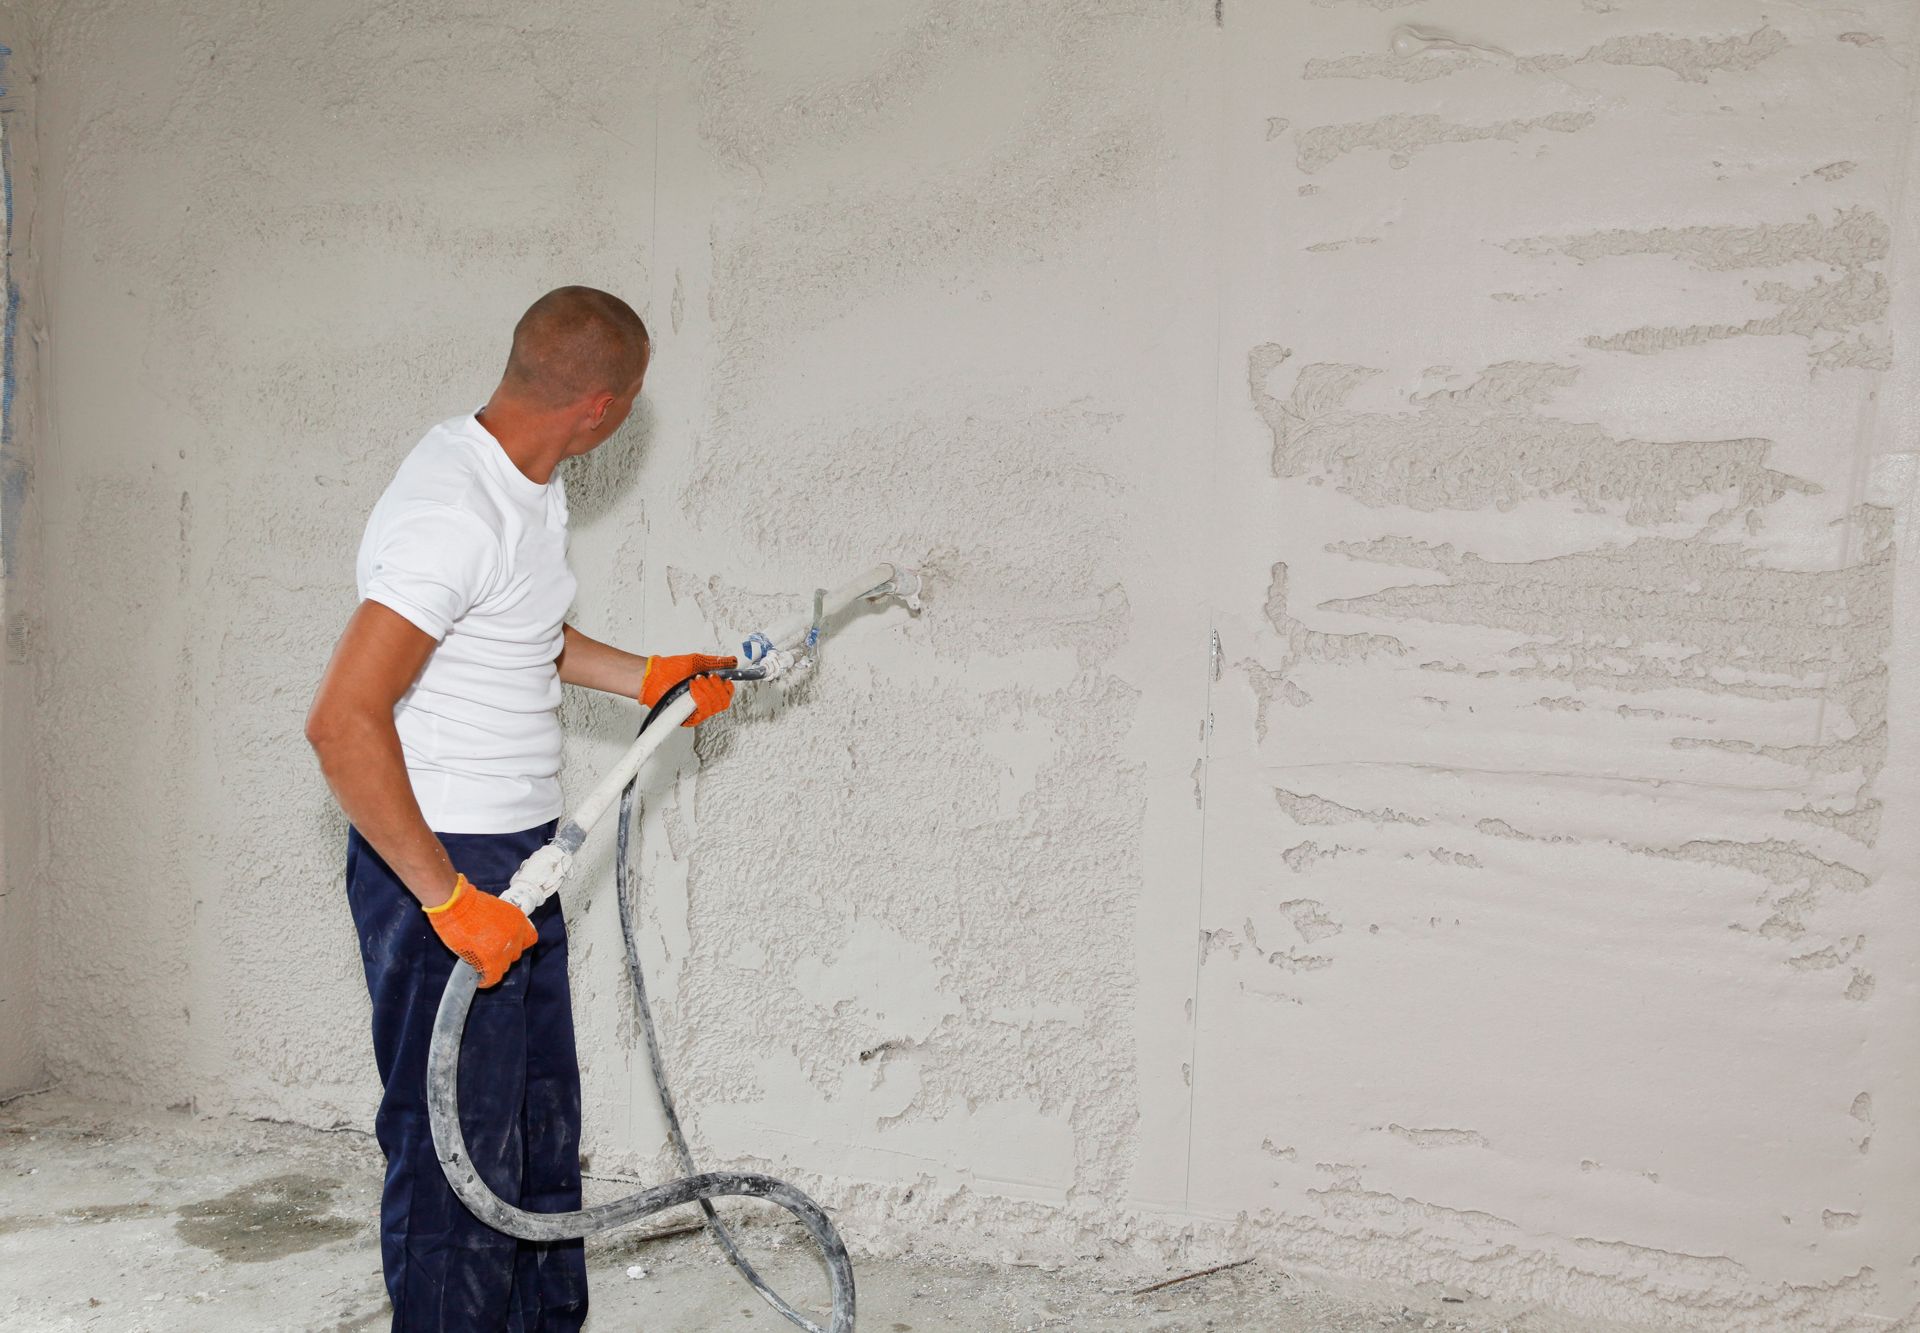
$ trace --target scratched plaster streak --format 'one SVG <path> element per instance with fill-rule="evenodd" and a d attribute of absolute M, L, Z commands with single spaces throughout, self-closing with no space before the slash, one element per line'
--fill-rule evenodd
<path fill-rule="evenodd" d="M 1800 971 L 1827 970 L 1841 966 L 1865 950 L 1866 935 L 1856 935 L 1849 939 L 1801 954 L 1790 956 L 1787 961 L 1790 967 Z"/>
<path fill-rule="evenodd" d="M 1507 652 L 1532 664 L 1506 673 L 1518 676 L 1560 674 L 1586 688 L 1681 688 L 1705 695 L 1732 693 L 1765 700 L 1823 697 L 1832 703 L 1829 734 L 1810 744 L 1772 745 L 1734 738 L 1672 737 L 1675 748 L 1712 748 L 1798 766 L 1809 775 L 1844 773 L 1858 782 L 1855 809 L 1871 809 L 1871 788 L 1886 754 L 1885 664 L 1893 573 L 1891 540 L 1884 511 L 1859 510 L 1863 555 L 1834 569 L 1796 570 L 1769 567 L 1734 544 L 1695 538 L 1646 537 L 1624 545 L 1518 562 L 1495 562 L 1445 546 L 1393 538 L 1334 545 L 1339 553 L 1442 574 L 1447 582 L 1397 586 L 1325 604 L 1323 609 L 1438 624 L 1473 625 L 1538 637 Z M 1832 891 L 1856 894 L 1872 886 L 1868 873 L 1778 837 L 1753 840 L 1698 840 L 1671 847 L 1633 847 L 1642 855 L 1721 866 L 1766 882 L 1761 921 L 1729 923 L 1768 939 L 1800 940 L 1816 928 Z M 1850 998 L 1865 998 L 1873 978 L 1858 971 L 1846 989 Z M 1826 938 L 1849 932 L 1837 921 Z"/>
<path fill-rule="evenodd" d="M 1870 875 L 1839 862 L 1822 858 L 1793 843 L 1780 840 L 1745 842 L 1723 839 L 1699 839 L 1668 848 L 1638 847 L 1631 849 L 1646 856 L 1735 868 L 1787 891 L 1769 902 L 1775 910 L 1758 929 L 1759 934 L 1797 940 L 1806 930 L 1804 916 L 1818 906 L 1825 892 L 1859 893 L 1872 886 Z"/>
<path fill-rule="evenodd" d="M 1516 54 L 1509 59 L 1482 52 L 1441 48 L 1408 54 L 1372 53 L 1308 60 L 1302 73 L 1306 79 L 1385 78 L 1418 83 L 1471 69 L 1505 67 L 1521 73 L 1555 73 L 1585 64 L 1663 68 L 1686 82 L 1706 83 L 1712 73 L 1749 71 L 1787 48 L 1787 39 L 1779 30 L 1764 26 L 1747 35 L 1718 38 L 1641 34 L 1614 37 L 1578 53 Z"/>
<path fill-rule="evenodd" d="M 1360 821 L 1381 825 L 1392 824 L 1425 825 L 1428 820 L 1389 808 L 1363 809 L 1348 806 L 1317 795 L 1297 793 L 1283 789 L 1274 789 L 1275 801 L 1292 821 L 1299 825 L 1321 826 Z"/>
<path fill-rule="evenodd" d="M 1669 256 L 1707 272 L 1783 266 L 1808 260 L 1839 268 L 1857 267 L 1885 259 L 1891 245 L 1891 231 L 1885 220 L 1872 210 L 1856 206 L 1838 210 L 1830 222 L 1811 215 L 1804 221 L 1787 223 L 1719 224 L 1641 229 L 1619 228 L 1560 237 L 1527 237 L 1505 243 L 1504 249 L 1523 255 L 1560 254 L 1584 263 L 1606 258 L 1632 255 Z"/>
<path fill-rule="evenodd" d="M 1343 855 L 1364 855 L 1366 850 L 1342 845 L 1323 846 L 1312 840 L 1308 840 L 1282 851 L 1281 859 L 1288 869 L 1295 873 L 1303 873 L 1316 863 Z"/>
<path fill-rule="evenodd" d="M 1517 841 L 1539 843 L 1572 843 L 1578 840 L 1568 835 L 1541 836 L 1520 830 L 1504 819 L 1490 817 L 1476 821 L 1475 829 L 1484 835 Z"/>
<path fill-rule="evenodd" d="M 1783 811 L 1784 817 L 1790 820 L 1831 828 L 1862 844 L 1871 845 L 1878 838 L 1884 802 L 1874 798 L 1866 798 L 1859 801 L 1851 808 L 1843 810 L 1826 807 L 1807 806 Z"/>
<path fill-rule="evenodd" d="M 1486 1136 L 1478 1131 L 1449 1128 L 1410 1128 L 1395 1123 L 1385 1126 L 1381 1131 L 1404 1140 L 1421 1149 L 1440 1149 L 1458 1147 L 1490 1148 L 1491 1144 Z"/>
<path fill-rule="evenodd" d="M 1856 689 L 1883 671 L 1884 624 L 1875 618 L 1890 596 L 1892 569 L 1890 548 L 1834 570 L 1772 568 L 1736 545 L 1702 539 L 1648 536 L 1630 543 L 1517 562 L 1492 561 L 1442 545 L 1393 538 L 1336 544 L 1338 553 L 1444 574 L 1446 582 L 1399 585 L 1322 604 L 1328 610 L 1438 624 L 1471 625 L 1543 637 L 1510 650 L 1512 657 L 1535 659 L 1521 677 L 1557 674 L 1544 665 L 1553 654 L 1563 657 L 1561 675 L 1575 675 L 1584 686 L 1615 682 L 1630 688 L 1643 672 L 1662 689 L 1680 686 L 1707 694 L 1743 690 L 1761 699 L 1825 695 L 1846 706 L 1880 711 L 1853 718 L 1860 735 L 1885 724 L 1877 692 Z M 1598 656 L 1617 664 L 1607 671 L 1588 671 Z"/>
<path fill-rule="evenodd" d="M 1403 656 L 1410 650 L 1394 636 L 1375 633 L 1334 633 L 1312 630 L 1288 612 L 1288 571 L 1285 562 L 1275 562 L 1271 568 L 1269 590 L 1263 607 L 1267 620 L 1282 641 L 1279 665 L 1270 667 L 1255 657 L 1243 659 L 1234 665 L 1245 674 L 1256 699 L 1255 729 L 1257 738 L 1265 740 L 1270 725 L 1269 708 L 1276 700 L 1294 708 L 1310 704 L 1311 696 L 1289 677 L 1303 664 L 1311 663 L 1326 664 L 1358 663 L 1380 655 Z"/>
<path fill-rule="evenodd" d="M 1616 435 L 1597 425 L 1554 417 L 1542 409 L 1555 393 L 1575 383 L 1578 369 L 1549 363 L 1508 362 L 1490 366 L 1466 388 L 1412 395 L 1412 411 L 1355 410 L 1347 402 L 1378 370 L 1352 364 L 1316 363 L 1301 367 L 1287 399 L 1276 397 L 1267 386 L 1274 370 L 1289 357 L 1286 349 L 1266 343 L 1249 354 L 1249 386 L 1257 409 L 1273 435 L 1271 469 L 1274 477 L 1323 479 L 1370 507 L 1402 506 L 1418 511 L 1512 509 L 1525 500 L 1568 496 L 1593 513 L 1622 503 L 1626 521 L 1640 526 L 1677 521 L 1686 502 L 1708 494 L 1727 497 L 1718 522 L 1747 515 L 1789 493 L 1816 493 L 1818 486 L 1764 466 L 1770 442 L 1760 438 L 1658 442 Z"/>
<path fill-rule="evenodd" d="M 1861 326 L 1881 323 L 1889 307 L 1889 290 L 1884 274 L 1855 269 L 1832 283 L 1818 276 L 1806 287 L 1783 282 L 1758 283 L 1754 288 L 1755 299 L 1781 307 L 1773 314 L 1755 317 L 1737 324 L 1719 323 L 1676 326 L 1644 326 L 1611 335 L 1592 335 L 1585 340 L 1588 347 L 1643 355 L 1746 336 L 1797 336 L 1814 342 L 1822 334 L 1840 335 L 1809 352 L 1814 370 L 1859 369 L 1884 370 L 1891 366 L 1891 349 L 1884 341 L 1861 331 Z"/>
<path fill-rule="evenodd" d="M 1316 126 L 1305 129 L 1296 138 L 1296 161 L 1300 170 L 1312 174 L 1350 153 L 1361 151 L 1386 152 L 1390 166 L 1403 169 L 1417 153 L 1439 145 L 1495 141 L 1514 142 L 1540 132 L 1572 134 L 1588 128 L 1597 119 L 1593 112 L 1563 112 L 1476 125 L 1458 122 L 1433 114 L 1394 113 L 1371 121 Z"/>
<path fill-rule="evenodd" d="M 1813 774 L 1864 772 L 1870 774 L 1878 771 L 1885 761 L 1888 739 L 1885 723 L 1877 723 L 1850 736 L 1812 744 L 1784 745 L 1766 744 L 1735 738 L 1677 737 L 1672 743 L 1677 749 L 1712 749 L 1730 753 L 1753 755 L 1800 767 Z M 1882 697 L 1878 708 L 1866 716 L 1884 716 L 1884 701 Z M 1855 716 L 1861 715 L 1857 708 L 1849 708 Z M 1877 674 L 1867 680 L 1878 683 Z M 1838 681 L 1831 694 L 1838 694 Z"/>
<path fill-rule="evenodd" d="M 1796 336 L 1809 341 L 1812 369 L 1886 369 L 1892 356 L 1882 329 L 1890 299 L 1886 276 L 1874 266 L 1888 257 L 1892 233 L 1883 217 L 1869 209 L 1855 205 L 1838 211 L 1829 221 L 1813 216 L 1799 222 L 1609 230 L 1563 237 L 1528 237 L 1506 243 L 1507 250 L 1524 255 L 1560 254 L 1585 264 L 1617 256 L 1666 256 L 1706 272 L 1730 272 L 1818 263 L 1831 271 L 1805 281 L 1769 280 L 1752 286 L 1755 300 L 1775 306 L 1775 311 L 1735 323 L 1721 321 L 1639 327 L 1612 334 L 1588 336 L 1587 346 L 1642 355 L 1748 336 Z"/>

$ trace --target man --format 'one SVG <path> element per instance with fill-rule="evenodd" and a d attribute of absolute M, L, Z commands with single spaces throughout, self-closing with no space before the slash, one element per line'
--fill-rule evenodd
<path fill-rule="evenodd" d="M 437 1002 L 458 955 L 482 973 L 462 1052 L 462 1115 L 476 1168 L 501 1197 L 536 1212 L 578 1208 L 580 1096 L 568 983 L 566 931 L 557 898 L 528 915 L 497 897 L 523 859 L 549 839 L 561 812 L 559 699 L 563 682 L 652 702 L 690 676 L 697 724 L 728 706 L 732 684 L 700 673 L 734 665 L 732 657 L 641 657 L 596 641 L 563 622 L 577 587 L 565 560 L 568 512 L 558 464 L 596 448 L 622 425 L 641 389 L 651 350 L 645 325 L 627 304 L 605 292 L 573 285 L 543 295 L 516 324 L 505 375 L 482 410 L 435 425 L 409 454 L 371 514 L 357 558 L 358 605 L 337 645 L 311 708 L 306 735 L 350 824 L 345 881 L 372 1003 L 375 1056 L 384 1091 L 375 1126 L 387 1163 L 381 1214 L 382 1255 L 396 1333 L 578 1330 L 588 1310 L 583 1243 L 524 1243 L 485 1227 L 451 1193 L 434 1154 L 425 1095 L 425 1065 Z"/>

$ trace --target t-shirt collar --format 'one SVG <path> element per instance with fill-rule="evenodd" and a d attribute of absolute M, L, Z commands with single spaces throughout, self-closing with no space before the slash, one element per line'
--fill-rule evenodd
<path fill-rule="evenodd" d="M 462 424 L 472 431 L 483 446 L 482 453 L 488 464 L 504 484 L 514 493 L 531 500 L 540 499 L 548 494 L 549 485 L 536 482 L 524 474 L 514 463 L 498 440 L 478 418 L 479 408 L 465 418 Z"/>

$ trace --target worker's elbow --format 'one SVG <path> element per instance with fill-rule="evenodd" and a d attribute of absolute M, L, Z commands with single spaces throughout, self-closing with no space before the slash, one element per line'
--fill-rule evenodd
<path fill-rule="evenodd" d="M 304 735 L 310 747 L 323 762 L 339 743 L 345 731 L 344 721 L 337 708 L 327 706 L 324 700 L 316 700 L 309 712 L 305 722 Z"/>

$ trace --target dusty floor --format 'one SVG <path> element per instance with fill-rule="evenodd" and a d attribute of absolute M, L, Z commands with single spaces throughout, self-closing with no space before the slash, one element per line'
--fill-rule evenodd
<path fill-rule="evenodd" d="M 70 1329 L 356 1333 L 388 1326 L 373 1229 L 380 1175 L 377 1150 L 368 1138 L 265 1123 L 144 1114 L 47 1093 L 18 1099 L 0 1108 L 0 1329 L 39 1333 Z M 1454 1304 L 1333 1295 L 1253 1264 L 1138 1297 L 1128 1293 L 1165 1275 L 1106 1264 L 1061 1274 L 993 1265 L 880 1260 L 857 1262 L 862 1333 L 944 1333 L 949 1330 L 1470 1330 L 1474 1333 L 1567 1333 L 1580 1327 L 1537 1312 L 1496 1312 Z M 589 1247 L 595 1302 L 589 1333 L 789 1327 L 759 1302 L 698 1233 L 659 1239 L 617 1236 Z M 818 1266 L 783 1226 L 750 1227 L 761 1269 L 795 1300 L 825 1298 Z"/>

